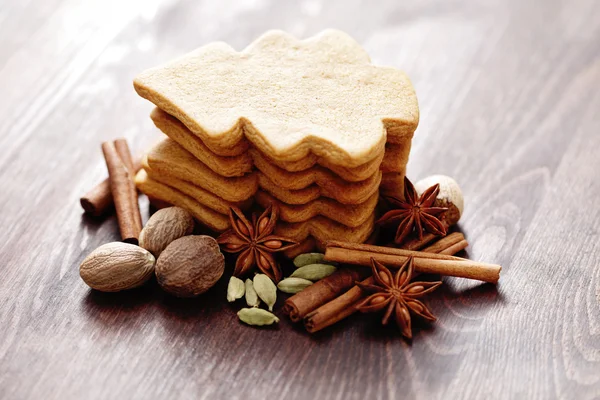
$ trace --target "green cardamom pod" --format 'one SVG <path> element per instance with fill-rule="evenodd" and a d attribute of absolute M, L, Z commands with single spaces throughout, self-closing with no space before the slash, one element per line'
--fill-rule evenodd
<path fill-rule="evenodd" d="M 298 268 L 308 265 L 322 262 L 324 255 L 323 253 L 304 253 L 306 254 L 301 254 L 295 257 L 293 261 L 293 264 Z"/>
<path fill-rule="evenodd" d="M 336 271 L 336 267 L 331 265 L 325 264 L 309 264 L 311 265 L 306 265 L 295 270 L 290 277 L 294 277 L 301 278 L 312 281 L 317 281 L 326 277 L 330 275 Z"/>
<path fill-rule="evenodd" d="M 248 278 L 245 282 L 245 296 L 246 302 L 249 307 L 258 307 L 260 304 L 260 300 L 254 288 L 254 286 L 252 280 Z"/>
<path fill-rule="evenodd" d="M 227 289 L 227 302 L 233 302 L 238 299 L 244 296 L 245 290 L 245 286 L 243 281 L 234 276 L 232 276 L 229 281 Z"/>
<path fill-rule="evenodd" d="M 240 320 L 245 323 L 249 325 L 258 326 L 270 325 L 274 323 L 278 323 L 279 319 L 273 314 L 265 310 L 252 307 L 254 308 L 244 308 L 240 310 L 237 314 Z"/>
<path fill-rule="evenodd" d="M 297 269 L 298 268 L 308 265 L 315 264 L 325 264 L 337 266 L 337 263 L 333 262 L 324 261 L 324 253 L 304 253 L 306 254 L 301 254 L 294 258 L 293 263 Z"/>
<path fill-rule="evenodd" d="M 305 279 L 296 277 L 291 277 L 284 279 L 278 283 L 277 287 L 283 292 L 293 294 L 297 293 L 301 291 L 313 283 L 309 280 Z"/>
<path fill-rule="evenodd" d="M 275 285 L 267 275 L 263 274 L 256 274 L 253 280 L 254 291 L 255 290 L 259 298 L 267 305 L 271 312 L 276 301 L 276 295 L 277 289 Z"/>

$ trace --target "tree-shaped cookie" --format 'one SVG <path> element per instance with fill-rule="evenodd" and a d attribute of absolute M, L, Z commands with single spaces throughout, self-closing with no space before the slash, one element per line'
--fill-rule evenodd
<path fill-rule="evenodd" d="M 398 142 L 411 137 L 418 123 L 419 114 L 416 97 L 410 82 L 404 73 L 394 68 L 372 65 L 366 52 L 349 36 L 339 31 L 328 30 L 305 40 L 299 40 L 281 31 L 269 31 L 239 53 L 223 42 L 209 44 L 167 64 L 145 71 L 135 79 L 134 86 L 138 93 L 181 121 L 216 154 L 228 155 L 227 150 L 245 140 L 273 159 L 283 162 L 297 161 L 312 153 L 327 160 L 331 163 L 348 167 L 356 167 L 373 159 L 383 153 L 386 140 Z"/>

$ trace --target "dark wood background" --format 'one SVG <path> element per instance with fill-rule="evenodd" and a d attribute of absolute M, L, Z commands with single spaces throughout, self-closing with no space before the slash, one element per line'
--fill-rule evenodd
<path fill-rule="evenodd" d="M 332 399 L 409 398 L 437 399 L 528 398 L 600 399 L 600 108 L 600 3 L 596 0 L 495 0 L 327 1 L 67 0 L 3 0 L 0 5 L 0 391 L 1 399 L 80 398 Z M 241 325 L 234 314 L 240 306 L 225 303 L 224 282 L 196 300 L 179 300 L 163 294 L 155 284 L 128 293 L 108 295 L 90 291 L 79 278 L 78 264 L 94 247 L 119 238 L 115 218 L 95 222 L 82 216 L 77 198 L 106 175 L 99 142 L 124 135 L 139 152 L 158 136 L 148 116 L 152 106 L 135 95 L 131 80 L 139 72 L 214 40 L 225 40 L 240 49 L 268 28 L 281 28 L 304 38 L 330 26 L 346 30 L 365 46 L 376 63 L 398 66 L 411 76 L 419 98 L 422 117 L 409 163 L 409 176 L 415 180 L 435 172 L 456 177 L 466 194 L 466 208 L 461 226 L 471 243 L 469 257 L 505 266 L 498 287 L 451 279 L 428 301 L 439 320 L 435 325 L 418 329 L 411 346 L 392 329 L 380 329 L 374 316 L 356 316 L 312 337 L 283 318 L 278 329 L 260 330 Z M 142 200 L 145 219 L 148 213 L 147 200 Z"/>

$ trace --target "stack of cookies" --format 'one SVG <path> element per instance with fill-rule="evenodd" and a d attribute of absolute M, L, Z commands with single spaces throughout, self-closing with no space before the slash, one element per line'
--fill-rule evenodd
<path fill-rule="evenodd" d="M 151 198 L 188 209 L 201 223 L 220 233 L 229 227 L 228 210 L 232 205 L 242 209 L 263 208 L 275 203 L 281 212 L 275 233 L 302 243 L 290 255 L 308 251 L 331 239 L 364 243 L 372 233 L 380 193 L 402 197 L 404 176 L 413 133 L 418 123 L 418 107 L 413 88 L 405 74 L 393 68 L 372 65 L 367 54 L 353 39 L 339 31 L 328 30 L 306 40 L 299 40 L 281 31 L 269 31 L 239 53 L 222 42 L 210 44 L 165 65 L 145 71 L 135 79 L 134 85 L 138 94 L 156 105 L 151 114 L 152 121 L 167 137 L 148 152 L 143 161 L 143 169 L 136 178 L 137 186 Z"/>

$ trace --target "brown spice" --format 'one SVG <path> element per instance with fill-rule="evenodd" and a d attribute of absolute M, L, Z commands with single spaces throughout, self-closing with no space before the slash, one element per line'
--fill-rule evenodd
<path fill-rule="evenodd" d="M 439 183 L 429 188 L 419 197 L 414 187 L 408 178 L 405 177 L 404 184 L 404 201 L 394 197 L 386 197 L 387 202 L 395 208 L 383 215 L 377 222 L 379 224 L 388 224 L 398 222 L 398 225 L 395 237 L 395 243 L 400 244 L 415 230 L 420 240 L 423 236 L 423 230 L 441 236 L 446 235 L 447 225 L 443 224 L 440 217 L 448 210 L 444 207 L 434 207 L 433 205 L 439 192 Z"/>
<path fill-rule="evenodd" d="M 136 187 L 134 180 L 136 173 L 131 154 L 127 141 L 123 138 L 119 138 L 114 141 L 115 148 L 124 165 L 126 166 L 128 174 L 130 178 L 130 193 L 131 199 L 134 199 L 137 206 L 133 208 L 133 216 L 135 225 L 143 228 L 141 215 L 138 202 L 137 201 L 138 195 Z"/>
<path fill-rule="evenodd" d="M 110 184 L 109 178 L 106 178 L 91 189 L 80 198 L 80 203 L 86 214 L 96 217 L 103 215 L 112 208 L 114 204 Z M 136 159 L 133 163 L 134 174 L 141 169 L 141 159 Z"/>
<path fill-rule="evenodd" d="M 364 279 L 368 274 L 364 269 L 344 268 L 338 270 L 331 275 L 314 283 L 295 295 L 287 299 L 283 307 L 283 312 L 288 315 L 293 322 L 298 322 L 310 312 L 322 305 L 334 299 L 355 285 L 355 281 Z"/>
<path fill-rule="evenodd" d="M 499 265 L 477 262 L 462 258 L 425 252 L 384 247 L 341 242 L 330 242 L 327 246 L 325 253 L 325 260 L 338 262 L 343 264 L 360 265 L 370 267 L 372 258 L 386 265 L 399 268 L 403 265 L 408 257 L 414 257 L 414 265 L 416 270 L 420 272 L 473 279 L 497 284 L 501 269 Z"/>
<path fill-rule="evenodd" d="M 382 322 L 385 326 L 393 315 L 401 331 L 402 335 L 410 339 L 412 338 L 411 319 L 410 315 L 413 314 L 429 321 L 435 321 L 435 318 L 426 305 L 417 299 L 433 291 L 443 283 L 441 281 L 431 282 L 420 281 L 411 283 L 413 276 L 413 257 L 409 257 L 405 263 L 398 269 L 394 275 L 382 264 L 372 258 L 372 273 L 373 283 L 356 283 L 365 292 L 372 294 L 354 306 L 359 312 L 377 312 L 386 309 Z"/>
<path fill-rule="evenodd" d="M 383 246 L 337 241 L 332 240 L 326 243 L 326 249 L 333 248 L 339 248 L 347 250 L 354 250 L 364 252 L 369 252 L 381 255 L 393 255 L 407 257 L 411 256 L 417 258 L 464 261 L 464 258 L 444 255 L 434 254 L 427 252 L 411 250 L 407 250 L 403 248 L 395 248 Z M 324 260 L 327 261 L 331 261 L 325 255 Z M 370 266 L 370 261 L 367 266 Z"/>
<path fill-rule="evenodd" d="M 279 266 L 275 260 L 273 253 L 285 251 L 297 245 L 295 241 L 284 237 L 273 235 L 278 216 L 278 207 L 270 206 L 259 216 L 253 214 L 251 224 L 239 208 L 231 208 L 229 213 L 231 229 L 221 234 L 217 240 L 223 251 L 231 253 L 239 253 L 234 270 L 234 275 L 238 277 L 245 276 L 255 265 L 266 275 L 277 283 L 282 276 Z"/>
<path fill-rule="evenodd" d="M 428 244 L 440 239 L 439 235 L 432 233 L 423 233 L 421 239 L 413 233 L 410 237 L 405 239 L 400 245 L 394 242 L 385 244 L 386 247 L 393 247 L 400 248 L 408 250 L 417 250 L 421 249 Z M 447 230 L 449 227 L 446 218 L 442 218 L 441 222 Z"/>
<path fill-rule="evenodd" d="M 322 305 L 305 316 L 304 321 L 304 325 L 308 332 L 313 333 L 321 330 L 338 322 L 351 315 L 357 311 L 354 306 L 364 299 L 365 295 L 358 286 L 354 286 L 348 291 L 336 298 Z M 427 248 L 423 249 L 424 252 L 431 252 L 436 249 L 445 248 L 438 253 L 449 255 L 456 253 L 449 253 L 449 249 L 458 252 L 456 245 L 458 243 L 466 243 L 466 241 L 461 233 L 452 233 Z M 370 277 L 361 282 L 367 284 L 373 283 L 373 278 Z"/>
<path fill-rule="evenodd" d="M 122 240 L 130 243 L 137 244 L 142 227 L 141 218 L 138 218 L 140 211 L 134 184 L 133 177 L 130 173 L 125 161 L 120 157 L 114 142 L 103 142 L 102 148 L 106 162 L 109 175 L 111 191 L 114 202 Z"/>
<path fill-rule="evenodd" d="M 363 279 L 369 273 L 365 269 L 341 268 L 330 276 L 319 281 L 286 300 L 283 309 L 284 313 L 288 314 L 293 322 L 297 322 L 316 309 L 339 296 L 349 289 L 354 286 L 356 280 Z M 437 237 L 430 234 L 425 234 L 421 240 L 417 239 L 405 243 L 402 247 L 409 246 L 411 250 L 417 250 L 425 247 L 426 245 Z M 465 239 L 463 235 L 460 233 L 454 233 L 438 242 L 444 246 L 453 244 Z"/>
<path fill-rule="evenodd" d="M 182 236 L 169 244 L 161 253 L 157 260 L 155 272 L 158 283 L 164 290 L 177 297 L 194 297 L 203 293 L 216 284 L 223 274 L 224 270 L 224 256 L 220 251 L 219 246 L 214 238 L 206 235 Z"/>

